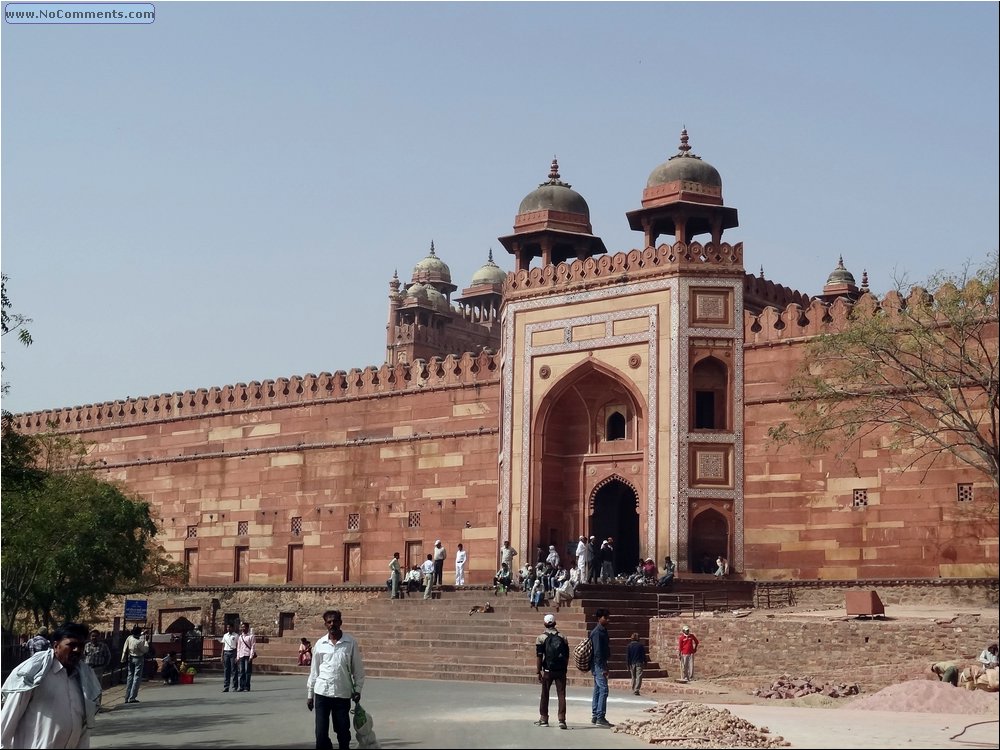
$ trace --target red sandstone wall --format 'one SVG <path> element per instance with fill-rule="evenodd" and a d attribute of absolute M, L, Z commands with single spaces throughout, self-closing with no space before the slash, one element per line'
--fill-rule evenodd
<path fill-rule="evenodd" d="M 453 555 L 460 540 L 470 552 L 470 583 L 489 582 L 496 567 L 499 404 L 499 367 L 495 357 L 467 355 L 405 366 L 267 382 L 19 416 L 20 428 L 37 433 L 49 420 L 95 444 L 90 457 L 104 463 L 106 473 L 151 503 L 162 529 L 161 542 L 180 561 L 187 555 L 194 569 L 191 584 L 223 585 L 234 581 L 238 547 L 245 547 L 246 582 L 253 584 L 283 583 L 290 578 L 303 584 L 380 583 L 388 577 L 388 562 L 394 550 L 406 555 L 406 542 L 417 543 L 421 558 L 440 537 Z M 446 565 L 446 582 L 453 578 L 453 565 Z M 353 558 L 345 545 L 361 546 Z M 301 519 L 301 530 L 292 530 L 293 518 Z M 240 523 L 246 523 L 247 535 L 238 535 Z"/>
<path fill-rule="evenodd" d="M 807 337 L 828 331 L 845 319 L 848 307 L 839 300 L 828 309 L 817 301 L 805 310 L 793 304 L 781 312 L 768 307 L 760 316 L 747 316 L 744 364 L 745 384 L 745 458 L 744 462 L 746 575 L 760 579 L 835 579 L 996 577 L 998 570 L 997 493 L 985 476 L 945 455 L 928 472 L 923 467 L 899 472 L 904 457 L 882 446 L 877 433 L 838 459 L 839 445 L 822 454 L 811 454 L 798 443 L 779 447 L 768 438 L 768 429 L 790 419 L 787 383 L 806 354 Z M 971 483 L 974 487 L 974 501 L 961 503 L 957 500 L 957 483 Z M 868 507 L 853 508 L 853 489 L 867 489 Z"/>

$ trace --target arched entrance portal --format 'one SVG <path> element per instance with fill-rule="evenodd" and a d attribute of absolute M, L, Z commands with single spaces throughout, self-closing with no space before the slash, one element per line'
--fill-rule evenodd
<path fill-rule="evenodd" d="M 689 547 L 690 554 L 689 561 L 689 571 L 696 573 L 713 573 L 716 569 L 715 561 L 719 555 L 725 555 L 727 559 L 731 558 L 729 547 L 729 529 L 727 521 L 723 515 L 714 509 L 707 509 L 695 516 L 691 524 Z"/>
<path fill-rule="evenodd" d="M 638 500 L 635 490 L 623 481 L 613 479 L 595 490 L 592 505 L 592 513 L 589 519 L 590 534 L 596 537 L 598 542 L 609 537 L 613 537 L 615 571 L 616 575 L 621 573 L 628 574 L 634 572 L 640 553 Z"/>

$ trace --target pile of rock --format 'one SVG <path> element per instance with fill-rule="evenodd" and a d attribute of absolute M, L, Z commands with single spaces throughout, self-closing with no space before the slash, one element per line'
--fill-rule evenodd
<path fill-rule="evenodd" d="M 859 694 L 860 688 L 857 683 L 851 684 L 816 683 L 811 677 L 794 678 L 787 675 L 784 675 L 770 686 L 753 690 L 751 694 L 757 697 L 780 699 L 793 699 L 817 693 L 832 698 L 842 698 Z"/>
<path fill-rule="evenodd" d="M 649 743 L 673 747 L 696 748 L 771 748 L 786 747 L 790 744 L 779 736 L 772 736 L 767 728 L 760 728 L 728 711 L 685 701 L 674 701 L 655 706 L 646 710 L 650 718 L 621 720 L 612 731 L 634 735 Z"/>

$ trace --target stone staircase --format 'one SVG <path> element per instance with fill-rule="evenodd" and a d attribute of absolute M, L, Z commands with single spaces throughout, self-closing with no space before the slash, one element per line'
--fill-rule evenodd
<path fill-rule="evenodd" d="M 658 616 L 692 616 L 704 611 L 753 606 L 753 583 L 739 581 L 697 580 L 693 576 L 678 582 L 670 593 L 650 586 L 598 585 L 580 586 L 576 600 L 556 613 L 552 607 L 543 605 L 539 612 L 531 609 L 523 591 L 496 596 L 491 587 L 444 587 L 427 601 L 418 592 L 398 601 L 383 596 L 369 600 L 362 608 L 344 609 L 345 629 L 357 638 L 363 650 L 367 675 L 377 677 L 466 680 L 512 683 L 536 683 L 534 641 L 543 630 L 542 616 L 550 611 L 556 614 L 559 631 L 568 639 L 571 650 L 595 623 L 594 612 L 602 606 L 611 610 L 609 629 L 612 653 L 610 679 L 628 678 L 624 654 L 633 631 L 648 645 L 650 618 Z M 297 652 L 301 631 L 292 636 L 272 637 L 259 645 L 254 671 L 306 674 L 307 668 L 297 666 Z M 570 665 L 569 684 L 592 685 L 592 677 Z M 667 677 L 666 671 L 652 661 L 643 673 L 649 678 Z M 494 612 L 469 614 L 471 607 L 490 601 Z M 321 631 L 308 634 L 314 640 Z"/>

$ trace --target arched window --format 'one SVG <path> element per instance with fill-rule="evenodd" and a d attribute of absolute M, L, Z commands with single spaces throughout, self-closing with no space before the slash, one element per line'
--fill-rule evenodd
<path fill-rule="evenodd" d="M 698 362 L 691 371 L 690 387 L 691 391 L 691 429 L 723 430 L 728 429 L 727 419 L 728 387 L 728 370 L 724 363 L 712 357 L 708 357 Z"/>
<path fill-rule="evenodd" d="M 626 421 L 624 416 L 620 411 L 615 411 L 608 416 L 605 433 L 606 441 L 626 439 Z"/>

